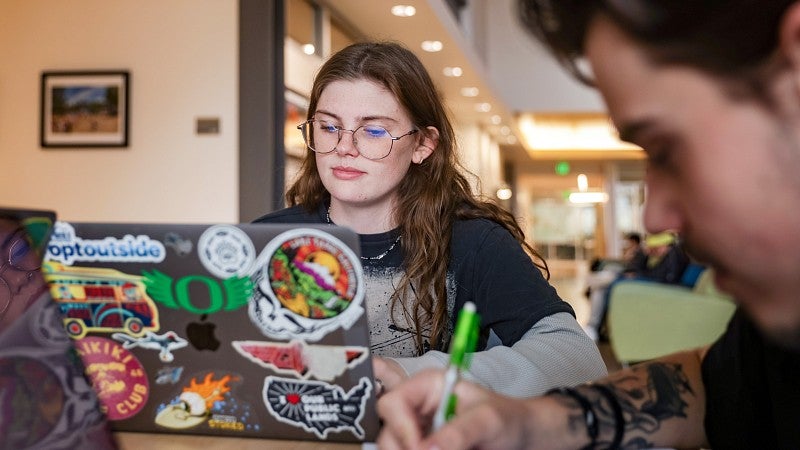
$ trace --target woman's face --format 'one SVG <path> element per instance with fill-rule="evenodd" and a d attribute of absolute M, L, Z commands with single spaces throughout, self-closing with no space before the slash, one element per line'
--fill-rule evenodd
<path fill-rule="evenodd" d="M 396 198 L 398 187 L 412 163 L 420 163 L 432 150 L 420 144 L 423 140 L 419 131 L 394 141 L 388 156 L 378 160 L 370 160 L 361 155 L 353 141 L 353 133 L 341 132 L 342 138 L 331 153 L 315 154 L 319 174 L 323 184 L 332 197 L 332 204 L 349 207 L 382 208 L 391 208 Z M 335 81 L 326 86 L 319 97 L 313 119 L 347 130 L 355 130 L 359 127 L 369 125 L 382 127 L 393 136 L 401 136 L 416 129 L 408 114 L 390 91 L 372 81 L 362 79 L 354 81 Z"/>

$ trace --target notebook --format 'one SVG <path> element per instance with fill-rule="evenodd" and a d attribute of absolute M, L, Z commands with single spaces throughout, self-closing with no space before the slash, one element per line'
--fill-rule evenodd
<path fill-rule="evenodd" d="M 247 224 L 236 225 L 85 223 L 57 222 L 47 247 L 43 269 L 53 298 L 63 314 L 65 331 L 73 338 L 114 430 L 353 442 L 374 441 L 378 428 L 364 299 L 364 290 L 357 235 L 348 229 L 325 225 Z"/>
<path fill-rule="evenodd" d="M 42 252 L 56 215 L 50 211 L 0 209 L 0 449 L 112 449 L 116 447 L 98 400 L 85 374 L 81 361 L 63 327 L 57 306 L 50 298 L 47 286 L 39 270 Z"/>

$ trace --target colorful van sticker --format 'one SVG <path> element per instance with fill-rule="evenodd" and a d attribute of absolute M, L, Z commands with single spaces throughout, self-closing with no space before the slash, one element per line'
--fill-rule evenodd
<path fill-rule="evenodd" d="M 162 262 L 166 255 L 165 247 L 160 241 L 152 239 L 146 235 L 133 236 L 128 234 L 121 239 L 109 236 L 103 239 L 84 239 L 76 236 L 73 226 L 66 222 L 57 221 L 47 246 L 46 260 L 60 262 L 67 265 L 71 265 L 78 261 L 95 261 L 134 262 Z"/>
<path fill-rule="evenodd" d="M 158 406 L 155 423 L 163 427 L 173 429 L 187 429 L 196 427 L 205 422 L 209 428 L 214 429 L 233 431 L 256 431 L 261 429 L 249 403 L 244 402 L 232 395 L 232 389 L 241 381 L 240 377 L 232 374 L 223 375 L 218 378 L 216 373 L 212 371 L 202 375 L 202 381 L 198 381 L 201 377 L 192 377 L 188 385 L 184 386 L 179 394 L 169 402 Z"/>
<path fill-rule="evenodd" d="M 256 258 L 255 247 L 247 234 L 237 227 L 229 225 L 214 225 L 205 230 L 198 240 L 198 254 L 203 265 L 210 273 L 222 279 L 226 279 L 232 276 L 240 276 L 249 275 L 253 264 Z"/>
<path fill-rule="evenodd" d="M 359 383 L 347 393 L 339 386 L 317 381 L 304 381 L 267 376 L 263 390 L 264 400 L 271 415 L 280 421 L 313 433 L 320 439 L 326 439 L 329 432 L 349 431 L 359 439 L 364 439 L 364 431 L 360 424 L 363 417 L 366 403 L 372 390 L 371 382 L 365 377 L 360 379 Z"/>
<path fill-rule="evenodd" d="M 265 335 L 275 339 L 286 339 L 297 337 L 312 341 L 319 340 L 328 333 L 338 328 L 349 329 L 363 313 L 364 283 L 360 263 L 352 250 L 335 237 L 321 230 L 302 228 L 282 233 L 269 243 L 256 260 L 253 275 L 256 288 L 249 306 L 249 312 L 251 319 Z"/>
<path fill-rule="evenodd" d="M 125 419 L 136 415 L 146 404 L 150 390 L 147 376 L 140 361 L 131 353 L 115 341 L 105 338 L 90 336 L 76 341 L 75 346 L 84 363 L 86 373 L 90 378 L 101 402 L 102 409 L 112 421 Z"/>
<path fill-rule="evenodd" d="M 123 344 L 123 348 L 128 349 L 139 347 L 146 349 L 159 351 L 159 359 L 163 362 L 171 362 L 175 359 L 171 351 L 187 346 L 188 342 L 179 336 L 173 331 L 169 331 L 160 335 L 148 331 L 143 338 L 135 338 L 123 333 L 115 333 L 110 336 Z"/>
<path fill-rule="evenodd" d="M 71 267 L 50 261 L 42 264 L 44 276 L 48 283 L 51 295 L 58 305 L 63 316 L 64 326 L 71 337 L 78 340 L 91 331 L 112 332 L 123 332 L 133 336 L 142 336 L 146 331 L 159 331 L 158 309 L 147 293 L 141 277 L 123 273 L 114 269 L 100 268 Z"/>
<path fill-rule="evenodd" d="M 330 381 L 342 374 L 345 370 L 356 366 L 366 359 L 369 353 L 367 347 L 357 347 L 309 345 L 302 341 L 296 340 L 287 343 L 281 343 L 254 341 L 233 341 L 232 346 L 243 356 L 262 367 L 273 370 L 277 372 L 306 378 L 313 377 L 320 380 Z"/>

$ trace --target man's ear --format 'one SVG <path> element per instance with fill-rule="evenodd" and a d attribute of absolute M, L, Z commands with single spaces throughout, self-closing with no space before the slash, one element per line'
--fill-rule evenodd
<path fill-rule="evenodd" d="M 421 132 L 422 137 L 415 150 L 412 154 L 412 162 L 416 164 L 420 164 L 433 153 L 438 146 L 439 140 L 439 130 L 431 125 Z"/>
<path fill-rule="evenodd" d="M 794 2 L 786 11 L 781 21 L 779 32 L 780 48 L 781 52 L 789 63 L 794 74 L 795 83 L 800 87 L 800 2 Z"/>

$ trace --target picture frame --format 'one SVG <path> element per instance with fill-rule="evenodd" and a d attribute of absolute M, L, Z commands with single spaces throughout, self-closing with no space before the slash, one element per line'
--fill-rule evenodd
<path fill-rule="evenodd" d="M 40 143 L 43 148 L 66 147 L 127 147 L 129 140 L 129 119 L 130 77 L 128 71 L 44 71 L 41 77 L 41 100 Z"/>

